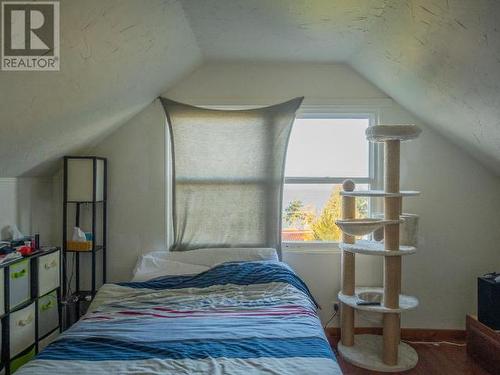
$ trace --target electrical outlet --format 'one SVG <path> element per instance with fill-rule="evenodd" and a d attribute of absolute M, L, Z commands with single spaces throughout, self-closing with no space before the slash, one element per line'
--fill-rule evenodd
<path fill-rule="evenodd" d="M 332 304 L 332 308 L 333 312 L 337 313 L 339 311 L 340 307 L 340 305 L 338 301 L 333 301 Z"/>

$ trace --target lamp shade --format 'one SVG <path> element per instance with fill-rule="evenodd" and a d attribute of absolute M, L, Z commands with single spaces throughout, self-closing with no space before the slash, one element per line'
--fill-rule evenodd
<path fill-rule="evenodd" d="M 104 183 L 105 179 L 104 174 L 104 159 L 95 157 L 67 157 L 67 201 L 72 202 L 83 202 L 102 201 L 105 199 L 104 194 Z"/>

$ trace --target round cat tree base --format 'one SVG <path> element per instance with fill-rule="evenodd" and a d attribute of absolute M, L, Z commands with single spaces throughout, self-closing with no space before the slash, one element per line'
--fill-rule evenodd
<path fill-rule="evenodd" d="M 399 344 L 398 353 L 398 364 L 391 366 L 383 363 L 382 358 L 383 337 L 379 335 L 363 335 L 354 335 L 354 346 L 344 346 L 340 341 L 338 344 L 338 350 L 344 360 L 352 364 L 372 371 L 389 372 L 400 372 L 409 370 L 416 366 L 418 359 L 418 353 L 410 346 L 402 342 Z"/>

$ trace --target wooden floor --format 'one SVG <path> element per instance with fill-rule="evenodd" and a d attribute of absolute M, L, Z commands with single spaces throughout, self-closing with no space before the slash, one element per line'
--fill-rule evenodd
<path fill-rule="evenodd" d="M 438 346 L 426 344 L 410 344 L 415 348 L 419 356 L 419 360 L 417 366 L 413 369 L 409 371 L 401 373 L 407 375 L 460 375 L 464 374 L 479 375 L 494 375 L 484 369 L 466 354 L 465 346 L 455 346 L 443 344 Z M 386 373 L 376 372 L 362 369 L 347 363 L 340 357 L 336 349 L 337 339 L 327 335 L 336 355 L 342 370 L 345 375 L 363 375 L 368 374 L 372 375 L 381 374 L 388 374 Z M 464 340 L 458 343 L 464 343 Z"/>

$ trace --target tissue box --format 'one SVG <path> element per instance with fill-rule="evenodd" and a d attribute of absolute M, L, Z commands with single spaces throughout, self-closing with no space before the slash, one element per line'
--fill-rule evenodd
<path fill-rule="evenodd" d="M 92 249 L 92 241 L 67 241 L 66 244 L 66 249 L 69 251 L 91 251 Z"/>

